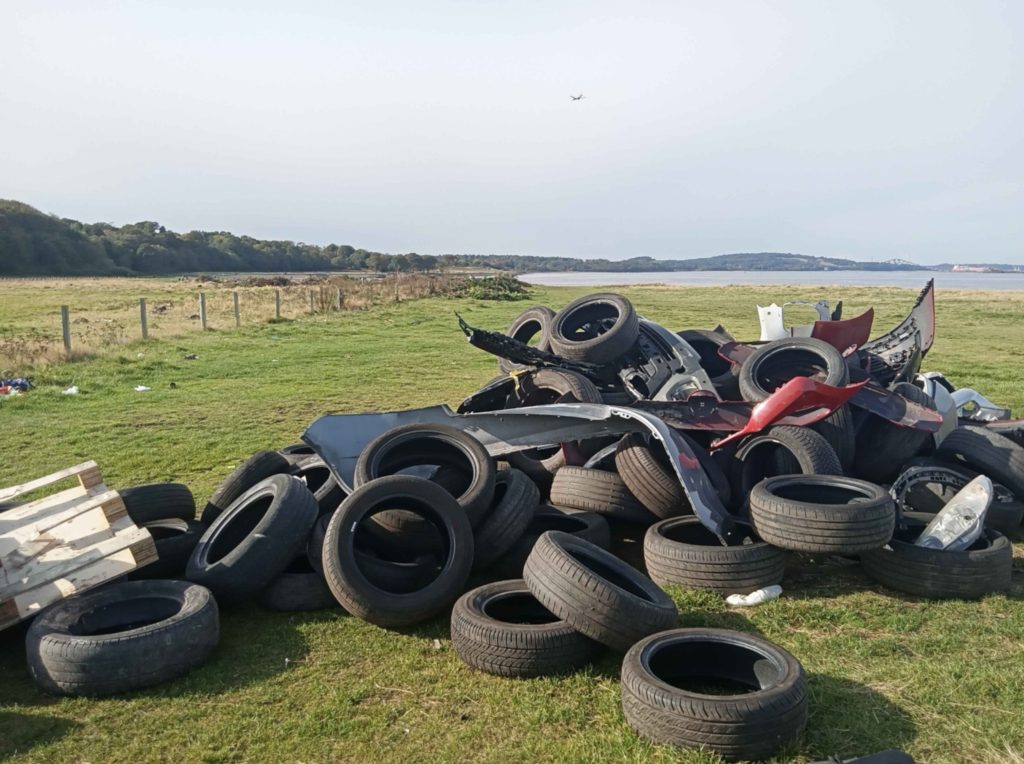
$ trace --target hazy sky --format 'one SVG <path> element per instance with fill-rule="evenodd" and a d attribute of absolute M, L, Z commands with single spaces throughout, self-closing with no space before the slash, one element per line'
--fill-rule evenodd
<path fill-rule="evenodd" d="M 175 230 L 221 230 L 317 243 L 338 242 L 389 252 L 688 257 L 747 251 L 785 251 L 869 259 L 1024 262 L 1024 1 L 964 0 L 716 2 L 384 2 L 16 2 L 0 0 L 0 194 L 83 222 L 156 220 Z"/>

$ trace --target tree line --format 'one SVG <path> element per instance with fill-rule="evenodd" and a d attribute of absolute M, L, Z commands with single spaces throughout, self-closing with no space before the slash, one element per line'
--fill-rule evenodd
<path fill-rule="evenodd" d="M 286 241 L 262 240 L 225 232 L 192 231 L 180 235 L 151 220 L 119 226 L 103 223 L 86 223 L 45 214 L 22 202 L 0 200 L 0 276 L 106 275 L 164 275 L 201 272 L 362 271 L 379 272 L 435 271 L 456 268 L 492 268 L 516 273 L 550 271 L 666 272 L 700 270 L 808 270 L 913 269 L 919 266 L 863 262 L 786 253 L 746 253 L 682 260 L 668 260 L 640 257 L 618 260 L 508 255 L 448 254 L 437 255 L 387 254 L 340 244 L 322 246 Z"/>

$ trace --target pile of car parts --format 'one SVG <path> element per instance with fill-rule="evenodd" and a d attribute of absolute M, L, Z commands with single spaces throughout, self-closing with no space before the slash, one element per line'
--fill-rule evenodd
<path fill-rule="evenodd" d="M 927 598 L 980 597 L 1009 586 L 1011 535 L 1019 532 L 1024 507 L 1024 426 L 995 417 L 1000 407 L 957 392 L 942 375 L 920 373 L 921 362 L 934 341 L 934 294 L 930 283 L 898 328 L 870 341 L 872 311 L 846 321 L 822 303 L 815 324 L 785 330 L 781 310 L 761 313 L 766 342 L 741 343 L 722 328 L 672 331 L 640 315 L 623 295 L 597 293 L 556 311 L 539 305 L 524 312 L 504 334 L 460 324 L 472 344 L 497 356 L 499 374 L 452 411 L 445 406 L 381 413 L 327 415 L 312 423 L 297 446 L 254 454 L 226 478 L 199 515 L 185 487 L 142 486 L 122 492 L 154 535 L 159 560 L 132 575 L 185 581 L 134 581 L 57 604 L 33 625 L 28 642 L 33 675 L 47 691 L 103 695 L 161 681 L 198 665 L 217 642 L 216 608 L 253 600 L 275 611 L 338 608 L 384 628 L 401 628 L 450 613 L 452 648 L 470 666 L 499 676 L 528 677 L 573 671 L 609 651 L 622 654 L 622 707 L 635 731 L 660 743 L 707 748 L 729 759 L 763 758 L 798 737 L 809 719 L 806 679 L 796 657 L 762 639 L 731 630 L 679 629 L 676 605 L 664 589 L 676 586 L 739 596 L 784 583 L 789 554 L 854 557 L 883 588 Z M 994 484 L 983 530 L 965 549 L 929 548 L 915 543 L 932 518 L 980 472 Z M 67 667 L 47 647 L 68 639 L 101 640 L 94 632 L 139 641 L 121 663 L 121 681 L 78 682 L 112 658 L 94 644 L 95 665 Z M 166 665 L 147 652 L 147 629 L 178 628 L 191 659 Z M 136 621 L 130 603 L 146 600 L 146 612 Z"/>

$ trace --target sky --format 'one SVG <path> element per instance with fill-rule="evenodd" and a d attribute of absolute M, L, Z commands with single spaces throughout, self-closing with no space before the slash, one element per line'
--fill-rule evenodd
<path fill-rule="evenodd" d="M 0 198 L 16 199 L 62 217 L 118 224 L 154 219 L 173 230 L 223 230 L 265 238 L 344 244 L 388 252 L 683 258 L 734 252 L 778 251 L 869 260 L 904 258 L 919 262 L 1024 262 L 1024 1 L 832 0 L 621 2 L 496 1 L 190 2 L 0 2 Z"/>

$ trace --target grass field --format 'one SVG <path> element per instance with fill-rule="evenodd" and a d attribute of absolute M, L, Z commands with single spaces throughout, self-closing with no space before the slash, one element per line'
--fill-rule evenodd
<path fill-rule="evenodd" d="M 405 632 L 385 631 L 336 611 L 301 615 L 269 613 L 252 606 L 222 612 L 222 642 L 210 664 L 177 682 L 127 696 L 103 700 L 57 699 L 40 694 L 28 678 L 18 629 L 0 633 L 0 757 L 19 762 L 260 761 L 633 761 L 714 762 L 713 756 L 658 747 L 636 738 L 620 716 L 617 656 L 567 677 L 516 681 L 482 675 L 462 664 L 451 650 L 446 617 Z M 379 306 L 371 311 L 325 315 L 129 344 L 87 362 L 50 364 L 35 373 L 37 388 L 27 395 L 0 402 L 4 457 L 0 464 L 0 486 L 14 483 L 93 457 L 113 487 L 167 480 L 186 482 L 201 503 L 233 466 L 253 451 L 294 443 L 305 427 L 321 413 L 405 408 L 459 400 L 495 374 L 495 361 L 467 344 L 456 326 L 453 310 L 480 327 L 502 328 L 528 304 L 432 299 Z M 1024 584 L 1018 550 L 1012 591 L 977 602 L 932 603 L 880 590 L 853 567 L 825 560 L 793 559 L 782 599 L 748 612 L 728 612 L 719 596 L 672 589 L 684 625 L 717 625 L 759 633 L 793 651 L 810 675 L 811 717 L 805 736 L 776 760 L 805 762 L 835 754 L 861 755 L 888 747 L 904 747 L 922 762 L 1024 762 Z M 938 340 L 925 365 L 1020 411 L 1024 409 L 1024 293 L 938 293 Z M 644 314 L 675 329 L 723 324 L 741 338 L 756 337 L 756 303 L 828 296 L 843 299 L 848 317 L 873 304 L 879 332 L 904 316 L 915 296 L 906 290 L 730 287 L 721 289 L 623 288 Z M 41 314 L 32 285 L 1 282 L 0 326 Z M 586 290 L 537 288 L 534 300 L 559 307 Z M 83 391 L 77 397 L 60 394 L 73 380 Z M 149 393 L 132 392 L 137 383 L 153 388 Z"/>

